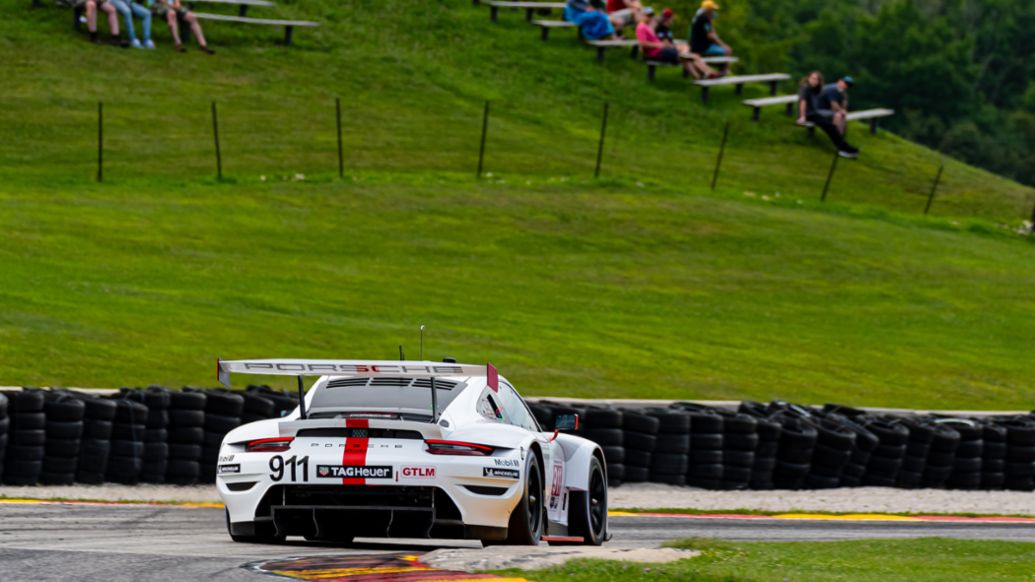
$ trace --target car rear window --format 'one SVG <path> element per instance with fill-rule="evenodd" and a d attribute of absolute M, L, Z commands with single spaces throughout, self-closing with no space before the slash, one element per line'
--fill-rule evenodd
<path fill-rule="evenodd" d="M 329 380 L 323 388 L 315 392 L 310 407 L 314 416 L 323 416 L 328 413 L 356 411 L 373 412 L 394 412 L 406 414 L 420 414 L 431 415 L 431 378 L 378 378 L 337 378 Z M 451 380 L 435 379 L 438 413 L 442 413 L 465 387 L 464 383 Z"/>

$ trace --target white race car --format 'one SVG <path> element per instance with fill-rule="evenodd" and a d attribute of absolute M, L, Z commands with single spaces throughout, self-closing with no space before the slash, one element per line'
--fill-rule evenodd
<path fill-rule="evenodd" d="M 559 432 L 577 427 L 576 415 L 559 416 L 556 429 L 543 431 L 516 390 L 493 367 L 423 361 L 283 360 L 219 361 L 219 380 L 228 386 L 231 373 L 298 376 L 299 393 L 304 392 L 303 377 L 320 376 L 301 400 L 302 406 L 282 418 L 253 422 L 228 432 L 220 450 L 217 487 L 227 509 L 227 526 L 232 540 L 246 542 L 278 542 L 292 534 L 315 540 L 351 541 L 355 537 L 460 538 L 510 544 L 573 543 L 600 545 L 607 537 L 607 468 L 601 448 L 589 440 Z"/>

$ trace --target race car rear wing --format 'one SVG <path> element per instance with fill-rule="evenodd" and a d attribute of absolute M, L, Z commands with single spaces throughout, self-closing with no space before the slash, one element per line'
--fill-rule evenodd
<path fill-rule="evenodd" d="M 449 362 L 374 360 L 263 359 L 259 360 L 217 360 L 217 380 L 229 389 L 231 374 L 272 375 L 295 376 L 297 380 L 301 418 L 306 418 L 303 378 L 309 376 L 376 377 L 381 376 L 430 378 L 433 419 L 437 408 L 437 396 L 434 384 L 435 377 L 452 376 L 481 376 L 487 378 L 487 383 L 494 391 L 498 390 L 498 374 L 496 368 L 490 364 L 483 366 L 460 364 Z"/>

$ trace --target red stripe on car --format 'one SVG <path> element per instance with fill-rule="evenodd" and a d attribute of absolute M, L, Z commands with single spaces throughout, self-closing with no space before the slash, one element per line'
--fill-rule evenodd
<path fill-rule="evenodd" d="M 342 461 L 342 466 L 365 466 L 368 447 L 369 438 L 346 438 Z M 346 427 L 350 429 L 369 429 L 369 419 L 346 419 Z M 341 482 L 345 485 L 365 485 L 365 478 L 343 478 Z"/>

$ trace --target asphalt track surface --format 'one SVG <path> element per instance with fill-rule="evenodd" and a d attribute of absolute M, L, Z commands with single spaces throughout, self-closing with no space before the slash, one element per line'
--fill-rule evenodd
<path fill-rule="evenodd" d="M 300 541 L 281 545 L 233 544 L 226 535 L 223 509 L 146 505 L 5 504 L 0 505 L 0 581 L 80 580 L 96 581 L 179 580 L 217 580 L 221 581 L 274 580 L 279 577 L 254 571 L 248 564 L 290 557 L 385 553 L 404 551 L 418 553 L 442 547 L 478 547 L 477 542 L 405 541 L 390 543 L 361 543 L 346 548 Z M 739 519 L 690 519 L 683 517 L 612 517 L 613 545 L 627 547 L 654 547 L 671 538 L 710 537 L 734 540 L 791 541 L 825 541 L 870 538 L 944 537 L 1022 541 L 1035 541 L 1035 523 L 976 523 Z"/>

